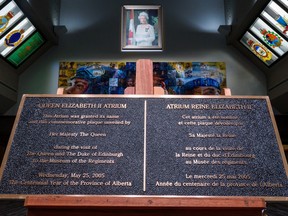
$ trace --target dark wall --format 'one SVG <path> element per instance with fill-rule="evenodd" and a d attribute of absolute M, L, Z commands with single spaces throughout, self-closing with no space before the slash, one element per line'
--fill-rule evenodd
<path fill-rule="evenodd" d="M 10 134 L 12 130 L 15 118 L 15 116 L 0 116 L 0 162 L 2 161 L 7 145 L 10 135 Z"/>

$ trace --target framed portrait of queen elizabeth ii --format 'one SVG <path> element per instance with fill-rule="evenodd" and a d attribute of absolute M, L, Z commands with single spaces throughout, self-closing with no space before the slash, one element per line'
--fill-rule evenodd
<path fill-rule="evenodd" d="M 160 5 L 125 5 L 122 7 L 121 32 L 121 49 L 123 52 L 128 51 L 162 51 L 162 9 Z"/>

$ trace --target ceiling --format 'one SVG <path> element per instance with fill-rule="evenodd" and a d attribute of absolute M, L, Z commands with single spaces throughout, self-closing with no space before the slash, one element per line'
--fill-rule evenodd
<path fill-rule="evenodd" d="M 256 65 L 259 69 L 265 73 L 267 80 L 267 93 L 269 97 L 274 109 L 274 113 L 279 114 L 288 114 L 288 103 L 286 102 L 288 98 L 288 73 L 286 69 L 288 66 L 288 55 L 285 55 L 283 59 L 280 60 L 276 63 L 268 67 L 261 61 L 249 50 L 241 44 L 239 39 L 246 31 L 250 27 L 257 17 L 271 0 L 258 0 L 245 15 L 242 19 L 237 22 L 232 24 L 232 30 L 227 38 L 227 42 L 231 45 L 238 49 L 246 58 L 249 61 Z M 237 8 L 238 13 L 243 10 L 243 8 Z M 241 5 L 234 5 L 238 7 Z M 237 1 L 239 3 L 241 2 Z"/>

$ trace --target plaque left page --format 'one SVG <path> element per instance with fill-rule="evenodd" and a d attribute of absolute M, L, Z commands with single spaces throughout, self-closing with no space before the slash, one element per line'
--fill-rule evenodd
<path fill-rule="evenodd" d="M 90 97 L 24 96 L 22 100 L 22 106 L 17 117 L 8 147 L 9 157 L 7 152 L 1 168 L 1 182 L 0 189 L 2 194 L 15 195 L 24 194 L 76 194 L 123 195 L 138 194 L 143 191 L 143 101 L 132 101 L 128 98 L 98 97 Z"/>

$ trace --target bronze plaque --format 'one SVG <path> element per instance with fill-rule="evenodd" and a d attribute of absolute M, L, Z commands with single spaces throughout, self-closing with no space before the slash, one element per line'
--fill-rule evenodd
<path fill-rule="evenodd" d="M 91 195 L 103 195 L 208 196 L 259 196 L 267 199 L 288 197 L 287 182 L 287 165 L 268 97 L 183 96 L 107 96 L 25 95 L 22 100 L 1 169 L 1 180 L 0 185 L 1 197 L 23 197 L 34 194 Z"/>

